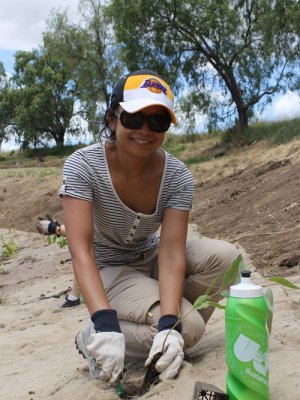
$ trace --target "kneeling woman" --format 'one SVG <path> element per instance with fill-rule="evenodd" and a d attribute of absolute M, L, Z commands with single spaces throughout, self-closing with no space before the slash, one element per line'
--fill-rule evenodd
<path fill-rule="evenodd" d="M 187 241 L 188 219 L 192 204 L 194 190 L 192 174 L 183 163 L 162 149 L 165 133 L 176 119 L 173 109 L 173 94 L 167 83 L 153 71 L 140 70 L 121 78 L 112 92 L 110 106 L 105 115 L 105 126 L 101 133 L 102 139 L 99 143 L 77 151 L 66 160 L 60 194 L 63 198 L 64 220 L 76 279 L 91 316 L 92 323 L 84 328 L 76 337 L 77 348 L 88 359 L 91 375 L 111 383 L 115 382 L 123 371 L 124 361 L 146 359 L 146 365 L 150 363 L 155 353 L 160 352 L 165 341 L 164 354 L 156 364 L 161 380 L 175 378 L 181 366 L 186 352 L 190 357 L 197 354 L 200 340 L 212 310 L 193 311 L 166 337 L 180 315 L 188 314 L 197 297 L 204 293 L 216 276 L 221 277 L 216 281 L 215 292 L 225 271 L 238 255 L 235 247 L 226 242 L 205 238 Z"/>

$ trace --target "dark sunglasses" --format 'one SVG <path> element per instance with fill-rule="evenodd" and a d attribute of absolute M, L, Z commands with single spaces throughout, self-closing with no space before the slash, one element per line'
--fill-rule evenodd
<path fill-rule="evenodd" d="M 120 119 L 121 125 L 128 129 L 138 129 L 142 127 L 146 121 L 150 129 L 155 132 L 160 133 L 166 132 L 169 128 L 171 123 L 171 119 L 169 114 L 156 114 L 146 115 L 141 112 L 131 113 L 124 111 L 121 112 L 115 111 L 115 116 Z"/>

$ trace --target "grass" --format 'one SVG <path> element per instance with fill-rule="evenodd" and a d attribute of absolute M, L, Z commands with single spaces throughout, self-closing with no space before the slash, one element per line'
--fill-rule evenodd
<path fill-rule="evenodd" d="M 22 178 L 26 177 L 43 178 L 49 176 L 61 176 L 62 172 L 62 167 L 29 167 L 25 168 L 16 168 L 0 169 L 0 177 L 11 177 Z"/>
<path fill-rule="evenodd" d="M 232 146 L 237 146 L 241 144 L 247 145 L 260 141 L 265 140 L 269 141 L 273 145 L 277 145 L 286 143 L 290 142 L 296 138 L 300 138 L 300 118 L 294 118 L 296 119 L 274 122 L 260 122 L 249 125 L 248 129 L 242 134 L 237 133 L 237 131 L 233 129 L 230 129 L 221 133 L 221 139 L 224 144 L 228 144 Z"/>
<path fill-rule="evenodd" d="M 44 157 L 48 156 L 61 157 L 61 158 L 66 157 L 72 154 L 77 149 L 85 147 L 87 145 L 79 144 L 77 145 L 59 145 L 52 147 L 46 147 L 42 148 L 30 149 L 30 148 L 23 151 L 23 154 L 25 158 L 31 159 L 37 157 Z"/>

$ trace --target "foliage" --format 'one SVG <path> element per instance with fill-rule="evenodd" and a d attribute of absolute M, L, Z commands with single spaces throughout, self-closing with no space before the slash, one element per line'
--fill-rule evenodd
<path fill-rule="evenodd" d="M 56 243 L 59 248 L 64 249 L 67 244 L 67 238 L 63 236 L 51 235 L 50 235 L 46 237 L 47 243 L 49 245 L 54 244 Z"/>
<path fill-rule="evenodd" d="M 12 78 L 14 85 L 14 118 L 17 131 L 22 132 L 19 136 L 19 141 L 23 144 L 23 148 L 27 147 L 32 143 L 35 147 L 39 144 L 49 140 L 54 139 L 57 144 L 63 144 L 66 131 L 68 130 L 74 133 L 79 132 L 79 127 L 75 126 L 71 127 L 71 120 L 74 115 L 74 106 L 76 98 L 73 85 L 70 79 L 70 72 L 62 60 L 53 53 L 50 48 L 44 47 L 29 52 L 23 51 L 17 51 L 15 59 L 15 72 Z"/>
<path fill-rule="evenodd" d="M 230 294 L 228 288 L 233 285 L 240 283 L 240 273 L 246 268 L 241 254 L 233 261 L 232 265 L 228 269 L 223 277 L 217 276 L 212 282 L 204 295 L 200 295 L 195 301 L 191 310 L 187 314 L 180 316 L 176 324 L 172 327 L 170 331 L 176 327 L 182 320 L 194 310 L 199 310 L 210 307 L 224 309 L 227 307 L 214 301 L 214 297 L 221 295 L 226 298 L 228 298 Z M 271 288 L 268 288 L 264 296 L 268 309 L 269 314 L 268 316 L 267 327 L 270 334 L 272 329 L 273 307 L 273 293 Z M 285 278 L 281 277 L 273 277 L 267 279 L 271 282 L 277 283 L 285 287 L 292 289 L 300 290 L 300 288 Z M 221 279 L 221 284 L 217 290 L 213 289 L 217 287 L 216 282 Z M 211 294 L 213 290 L 215 292 L 212 294 Z M 164 342 L 166 342 L 166 338 Z"/>
<path fill-rule="evenodd" d="M 105 1 L 97 0 L 81 0 L 78 7 L 79 22 L 75 23 L 69 19 L 67 15 L 58 12 L 53 14 L 48 24 L 48 30 L 44 36 L 44 40 L 47 46 L 51 47 L 58 57 L 66 63 L 72 72 L 72 77 L 80 102 L 80 108 L 78 112 L 88 123 L 90 131 L 96 136 L 99 131 L 99 125 L 103 118 L 105 109 L 108 108 L 110 94 L 116 80 L 120 77 L 124 70 L 124 66 L 120 63 L 118 55 L 119 49 L 114 38 L 114 31 L 104 5 Z"/>
<path fill-rule="evenodd" d="M 9 237 L 11 238 L 6 239 L 3 234 L 0 234 L 0 241 L 2 242 L 1 247 L 2 247 L 1 256 L 4 257 L 8 257 L 10 258 L 14 256 L 16 252 L 17 246 L 14 237 Z"/>
<path fill-rule="evenodd" d="M 59 145 L 51 147 L 45 147 L 32 149 L 28 149 L 24 150 L 23 155 L 24 157 L 29 159 L 37 157 L 44 157 L 48 156 L 59 157 L 63 157 L 71 155 L 72 153 L 78 149 L 85 147 L 86 145 L 82 144 L 74 145 L 64 145 L 59 144 Z"/>
<path fill-rule="evenodd" d="M 300 137 L 300 118 L 294 118 L 296 119 L 273 122 L 261 122 L 252 124 L 244 131 L 242 135 L 237 136 L 235 129 L 229 129 L 221 133 L 221 139 L 222 143 L 231 145 L 232 146 L 236 146 L 242 144 L 248 145 L 256 141 L 266 140 L 270 142 L 271 144 L 276 145 L 289 142 L 295 139 Z"/>
<path fill-rule="evenodd" d="M 2 62 L 0 62 L 0 151 L 1 149 L 1 144 L 9 139 L 9 127 L 12 122 L 13 110 L 12 100 L 11 95 L 11 85 L 7 76 L 5 72 L 4 67 Z"/>
<path fill-rule="evenodd" d="M 293 0 L 249 0 L 245 1 L 189 0 L 185 1 L 175 0 L 113 0 L 109 10 L 115 21 L 116 36 L 122 47 L 122 56 L 130 70 L 147 67 L 158 71 L 172 83 L 176 89 L 184 88 L 186 93 L 182 105 L 191 118 L 199 111 L 208 113 L 210 117 L 209 126 L 214 129 L 216 123 L 228 118 L 237 123 L 238 128 L 237 132 L 243 131 L 248 125 L 248 120 L 253 116 L 253 107 L 257 104 L 262 107 L 271 100 L 272 94 L 284 91 L 288 87 L 294 87 L 299 79 L 299 68 L 295 68 L 299 60 L 299 27 L 295 15 L 299 15 L 300 2 Z M 218 113 L 221 106 L 223 113 Z"/>

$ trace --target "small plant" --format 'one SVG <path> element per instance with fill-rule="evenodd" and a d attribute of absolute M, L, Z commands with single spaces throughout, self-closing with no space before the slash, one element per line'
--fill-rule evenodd
<path fill-rule="evenodd" d="M 62 250 L 67 244 L 67 238 L 63 236 L 59 236 L 59 237 L 56 235 L 50 235 L 46 237 L 46 238 L 48 245 L 54 244 L 56 243 Z"/>
<path fill-rule="evenodd" d="M 0 275 L 5 275 L 9 273 L 9 272 L 5 270 L 0 266 Z"/>
<path fill-rule="evenodd" d="M 14 256 L 16 252 L 16 247 L 17 249 L 16 243 L 13 237 L 8 239 L 8 240 L 5 239 L 3 234 L 0 234 L 0 241 L 2 241 L 2 251 L 1 253 L 2 257 L 8 257 L 10 258 Z"/>
<path fill-rule="evenodd" d="M 242 255 L 239 255 L 233 262 L 229 269 L 227 271 L 222 279 L 220 287 L 215 293 L 211 294 L 216 282 L 220 277 L 219 275 L 215 278 L 208 288 L 205 294 L 198 297 L 194 303 L 191 310 L 186 314 L 179 317 L 177 322 L 170 330 L 164 341 L 162 348 L 162 354 L 164 350 L 165 343 L 169 334 L 182 320 L 194 310 L 199 310 L 213 306 L 214 308 L 224 309 L 227 307 L 214 301 L 214 296 L 221 295 L 226 298 L 228 298 L 230 292 L 228 288 L 232 285 L 240 283 L 240 272 L 245 269 L 245 267 Z M 273 293 L 271 288 L 269 287 L 264 295 L 269 312 L 267 327 L 269 332 L 271 334 L 273 314 Z M 276 277 L 268 278 L 269 281 L 276 283 L 288 288 L 300 290 L 300 288 L 288 280 L 277 275 Z"/>
<path fill-rule="evenodd" d="M 6 301 L 6 295 L 5 297 L 4 293 L 1 292 L 0 295 L 0 305 L 4 304 Z"/>

